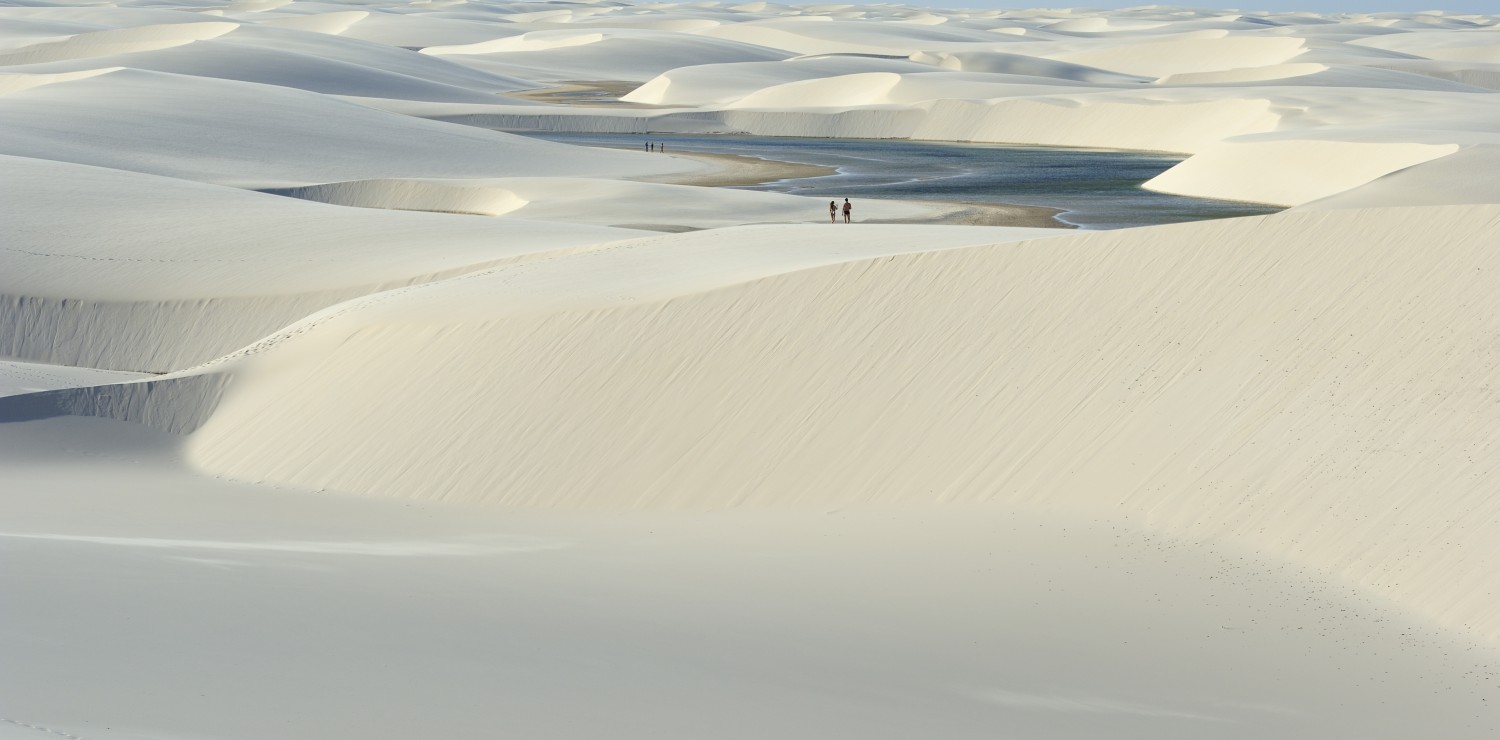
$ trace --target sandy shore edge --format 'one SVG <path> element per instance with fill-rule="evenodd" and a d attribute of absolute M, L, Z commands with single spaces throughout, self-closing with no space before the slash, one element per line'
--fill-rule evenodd
<path fill-rule="evenodd" d="M 700 160 L 714 165 L 711 170 L 639 179 L 641 181 L 707 187 L 752 186 L 785 180 L 835 175 L 837 170 L 831 167 L 773 160 L 741 155 L 683 151 L 666 154 Z M 947 201 L 922 201 L 938 210 L 929 216 L 898 219 L 869 219 L 863 223 L 898 223 L 1006 226 L 1071 229 L 1076 227 L 1056 219 L 1063 209 L 1009 204 L 1002 205 Z"/>

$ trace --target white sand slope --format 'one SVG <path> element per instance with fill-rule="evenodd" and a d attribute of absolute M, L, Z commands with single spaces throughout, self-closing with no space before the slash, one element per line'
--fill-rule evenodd
<path fill-rule="evenodd" d="M 631 236 L 631 232 L 592 227 L 342 208 L 178 180 L 42 160 L 0 156 L 8 176 L 0 180 L 0 202 L 10 234 L 3 249 L 5 269 L 0 271 L 0 320 L 3 356 L 65 365 L 163 372 L 213 359 L 320 308 L 357 295 L 563 249 L 575 249 Z"/>
<path fill-rule="evenodd" d="M 1054 229 L 935 226 L 884 226 L 880 231 L 905 238 L 871 241 L 868 230 L 824 224 L 817 227 L 769 226 L 716 230 L 699 234 L 657 235 L 586 248 L 606 255 L 602 261 L 580 263 L 565 259 L 566 253 L 510 255 L 508 261 L 528 260 L 564 266 L 536 292 L 518 296 L 511 288 L 517 274 L 477 262 L 449 272 L 462 275 L 451 282 L 436 272 L 407 280 L 400 289 L 365 288 L 366 296 L 334 304 L 332 290 L 311 297 L 274 295 L 254 301 L 200 300 L 193 304 L 222 310 L 230 327 L 240 330 L 258 317 L 243 309 L 246 303 L 268 316 L 301 299 L 313 306 L 306 317 L 211 362 L 189 368 L 201 347 L 175 348 L 164 341 L 140 349 L 108 342 L 113 323 L 130 327 L 141 313 L 167 316 L 156 320 L 165 327 L 201 315 L 180 302 L 143 300 L 127 304 L 84 301 L 18 301 L 19 306 L 41 305 L 11 322 L 15 327 L 45 321 L 95 324 L 70 331 L 69 335 L 103 334 L 94 356 L 63 362 L 104 366 L 121 354 L 139 365 L 142 354 L 158 363 L 162 354 L 186 370 L 156 382 L 113 386 L 97 393 L 88 390 L 41 399 L 10 415 L 50 415 L 59 412 L 101 415 L 139 421 L 177 432 L 192 432 L 215 412 L 223 383 L 265 362 L 280 366 L 295 358 L 312 359 L 322 354 L 322 338 L 359 330 L 374 316 L 395 316 L 430 326 L 493 320 L 517 310 L 530 311 L 588 305 L 658 301 L 681 293 L 743 283 L 763 276 L 872 256 L 896 254 L 918 249 L 948 248 L 1057 235 Z M 72 345 L 56 342 L 54 333 L 41 333 L 32 352 L 71 357 Z M 600 289 L 598 281 L 632 277 L 645 282 Z M 231 285 L 254 282 L 256 273 L 241 269 Z M 593 229 L 592 234 L 630 233 Z"/>
<path fill-rule="evenodd" d="M 1309 203 L 1302 207 L 1320 209 L 1460 203 L 1476 204 L 1493 202 L 1493 193 L 1500 191 L 1500 146 L 1477 145 L 1464 148 L 1452 154 L 1389 174 L 1363 187 Z"/>
<path fill-rule="evenodd" d="M 18 92 L 43 85 L 91 77 L 119 70 L 117 68 L 88 69 L 80 72 L 51 74 L 39 73 L 0 73 L 0 95 Z"/>
<path fill-rule="evenodd" d="M 1312 738 L 1344 733 L 1482 737 L 1491 720 L 1480 679 L 1493 671 L 1467 644 L 1341 584 L 1228 546 L 1175 542 L 1117 522 L 963 507 L 771 513 L 605 516 L 443 506 L 284 491 L 201 478 L 183 470 L 168 440 L 76 419 L 0 425 L 0 462 L 11 485 L 0 505 L 8 664 L 34 670 L 0 672 L 6 704 L 0 731 L 24 739 L 62 735 L 129 740 L 171 735 L 253 740 L 288 732 L 362 740 L 511 733 L 561 738 L 804 737 L 910 738 L 939 727 L 955 738 L 1108 736 L 1133 740 Z M 66 692 L 40 679 L 66 673 Z"/>
<path fill-rule="evenodd" d="M 3 356 L 69 365 L 160 372 L 186 368 L 238 348 L 315 311 L 348 298 L 548 254 L 584 249 L 638 236 L 640 232 L 598 227 L 668 230 L 718 227 L 750 222 L 805 222 L 825 219 L 823 202 L 781 194 L 577 178 L 520 178 L 489 180 L 369 180 L 286 189 L 288 198 L 135 173 L 35 159 L 0 157 L 11 176 L 0 182 L 0 203 L 14 232 L 4 248 L 7 269 L 0 276 L 0 320 Z M 872 207 L 866 218 L 903 219 L 928 217 L 950 209 L 914 203 L 891 202 Z M 496 220 L 451 214 L 511 215 L 514 219 Z"/>
<path fill-rule="evenodd" d="M 0 54 L 0 66 L 26 65 L 72 59 L 107 56 L 123 53 L 167 49 L 221 36 L 235 29 L 237 24 L 221 21 L 197 22 L 110 30 L 79 34 L 59 40 L 38 42 Z"/>
<path fill-rule="evenodd" d="M 1460 150 L 1459 144 L 1385 143 L 1275 137 L 1264 141 L 1247 139 L 1210 148 L 1148 182 L 1145 187 L 1166 192 L 1201 195 L 1225 199 L 1289 205 L 1298 205 L 1348 191 L 1396 171 L 1442 158 Z M 1245 178 L 1242 174 L 1275 171 L 1288 176 Z M 1393 205 L 1409 202 L 1402 196 L 1388 202 Z"/>
<path fill-rule="evenodd" d="M 1213 158 L 1158 184 L 1177 193 L 1295 204 L 1360 187 L 1423 158 L 1393 153 L 1414 147 L 1491 145 L 1495 134 L 1484 123 L 1487 91 L 1497 88 L 1492 18 L 1227 14 L 1146 7 L 1107 16 L 1060 10 L 1034 12 L 953 11 L 940 14 L 885 6 L 477 6 L 418 13 L 369 5 L 300 7 L 297 3 L 234 6 L 216 20 L 186 19 L 164 10 L 71 8 L 10 9 L 4 14 L 19 25 L 3 39 L 3 65 L 35 75 L 117 67 L 219 77 L 368 99 L 405 101 L 413 106 L 377 106 L 472 124 L 600 131 L 733 130 L 773 135 L 933 138 L 1203 153 Z M 581 116 L 500 97 L 504 92 L 576 79 L 643 82 L 625 101 L 684 109 L 649 112 L 594 107 Z M 1372 140 L 1371 132 L 1331 123 L 1360 119 L 1361 129 L 1378 128 L 1378 164 L 1329 179 L 1319 187 L 1303 187 L 1306 170 L 1342 170 L 1349 153 Z M 1238 150 L 1239 136 L 1284 136 L 1299 152 L 1292 167 L 1274 151 Z M 320 110 L 318 117 L 341 131 L 375 130 L 377 122 L 341 121 L 345 114 Z M 300 184 L 397 176 L 344 167 L 335 177 L 305 177 Z M 126 167 L 127 163 L 54 151 L 49 157 Z M 258 96 L 259 92 L 172 90 L 169 94 Z M 422 172 L 429 176 L 483 176 L 466 169 Z M 29 140 L 11 152 L 30 157 L 44 150 Z M 61 118 L 98 116 L 98 111 L 47 111 Z M 283 120 L 276 128 L 302 131 L 313 125 L 303 121 Z M 166 105 L 165 98 L 138 97 L 145 109 Z M 68 96 L 74 99 L 97 97 L 86 84 Z M 359 151 L 374 146 L 373 140 L 346 143 Z M 231 100 L 215 107 L 241 116 Z"/>
<path fill-rule="evenodd" d="M 169 47 L 95 54 L 48 64 L 28 64 L 21 68 L 32 74 L 104 67 L 121 67 L 270 84 L 340 95 L 460 102 L 492 102 L 496 93 L 530 86 L 529 82 L 488 74 L 408 51 L 278 25 L 274 27 L 222 24 L 231 30 L 209 41 Z"/>
<path fill-rule="evenodd" d="M 426 47 L 422 53 L 453 59 L 480 68 L 542 80 L 607 79 L 643 81 L 672 68 L 704 63 L 761 61 L 786 58 L 789 54 L 751 44 L 681 33 L 647 30 L 559 30 L 533 32 L 470 45 Z M 600 70 L 610 70 L 606 78 L 599 75 Z"/>
<path fill-rule="evenodd" d="M 354 304 L 255 348 L 223 405 L 191 440 L 196 464 L 237 478 L 402 496 L 554 506 L 707 508 L 762 503 L 832 506 L 877 502 L 988 501 L 1120 515 L 1190 538 L 1228 538 L 1372 587 L 1435 619 L 1489 638 L 1497 628 L 1488 597 L 1470 585 L 1490 569 L 1486 472 L 1465 461 L 1485 459 L 1489 408 L 1468 382 L 1494 370 L 1479 338 L 1489 332 L 1494 207 L 1311 213 L 1058 238 L 1022 245 L 857 260 L 868 247 L 825 253 L 829 229 L 803 226 L 804 242 L 751 229 L 670 237 L 499 270 Z M 1472 553 L 1461 565 L 1449 557 L 1456 542 Z M 1451 492 L 1439 499 L 1411 498 L 1428 489 Z"/>
<path fill-rule="evenodd" d="M 621 98 L 626 102 L 678 106 L 698 106 L 737 100 L 762 89 L 797 82 L 873 72 L 927 72 L 922 65 L 903 59 L 841 55 L 790 59 L 777 62 L 754 62 L 711 64 L 681 67 L 662 74 Z M 818 104 L 826 104 L 822 99 L 810 98 Z"/>
<path fill-rule="evenodd" d="M 525 142 L 508 135 L 393 115 L 313 93 L 276 86 L 131 70 L 49 84 L 0 97 L 0 123 L 8 133 L 0 143 L 0 153 L 102 166 L 245 187 L 271 187 L 396 176 L 461 177 L 588 174 L 593 175 L 653 174 L 684 168 L 670 160 L 609 151 L 580 152 L 568 147 Z"/>
<path fill-rule="evenodd" d="M 101 387 L 92 413 L 140 418 L 152 405 L 208 404 L 207 423 L 187 441 L 191 461 L 219 475 L 320 490 L 607 510 L 777 505 L 788 513 L 760 519 L 635 519 L 662 556 L 725 574 L 723 542 L 777 540 L 789 565 L 823 557 L 892 558 L 889 567 L 822 573 L 791 594 L 746 583 L 737 593 L 827 615 L 885 610 L 882 594 L 916 588 L 890 573 L 956 572 L 988 561 L 1017 576 L 994 607 L 970 604 L 959 615 L 1001 609 L 1032 645 L 1062 618 L 1108 656 L 1127 643 L 1172 666 L 1144 685 L 1121 663 L 1124 682 L 1085 680 L 1115 659 L 1038 660 L 1049 669 L 962 680 L 959 694 L 1002 710 L 961 721 L 992 730 L 996 721 L 1041 737 L 1068 737 L 1094 717 L 1130 737 L 1195 737 L 1227 711 L 1251 738 L 1273 727 L 1291 737 L 1318 737 L 1326 725 L 1451 726 L 1453 737 L 1483 737 L 1495 721 L 1473 690 L 1492 669 L 1460 642 L 1422 632 L 1437 623 L 1481 639 L 1494 637 L 1493 606 L 1483 584 L 1493 567 L 1486 389 L 1471 382 L 1495 372 L 1481 338 L 1491 333 L 1496 206 L 1294 214 L 871 258 L 872 246 L 1027 236 L 961 228 L 871 228 L 765 227 L 662 237 L 355 300 L 203 370 L 234 379 L 227 392 L 191 393 L 160 381 Z M 251 529 L 82 527 L 36 516 L 7 542 L 68 572 L 95 548 L 148 548 L 172 567 L 239 567 L 279 553 L 391 552 L 426 558 L 512 553 L 579 540 L 578 519 L 480 535 L 437 538 L 295 534 L 262 544 Z M 1099 518 L 1167 535 L 1147 555 L 1116 575 L 1121 532 Z M 1068 602 L 1072 614 L 1110 614 L 1109 626 L 1051 611 L 1058 583 L 1113 604 Z M 722 613 L 699 597 L 688 614 L 758 632 L 762 611 Z M 860 516 L 873 504 L 930 507 L 915 530 L 909 512 L 884 525 Z M 836 545 L 804 512 L 847 510 L 854 518 Z M 356 646 L 333 639 L 327 650 L 294 652 L 323 672 Z M 106 679 L 89 706 L 139 724 L 152 715 L 105 699 Z M 1120 611 L 1144 593 L 1171 593 L 1172 613 Z M 1183 603 L 1214 603 L 1231 592 L 1245 604 L 1198 619 Z M 879 621 L 911 639 L 930 618 L 911 614 Z M 1013 506 L 1028 510 L 1035 541 L 993 530 L 1015 524 Z M 536 643 L 532 655 L 564 656 L 578 633 Z M 1378 675 L 1394 660 L 1413 660 L 1379 684 L 1351 683 L 1339 674 Z M 754 583 L 802 582 L 753 558 Z M 27 705 L 45 716 L 80 717 L 30 690 Z M 201 718 L 176 712 L 178 726 L 208 726 L 235 713 L 223 707 Z M 1321 578 L 1358 586 L 1355 602 L 1332 600 Z M 921 654 L 963 674 L 965 662 L 932 645 Z M 710 696 L 762 695 L 712 678 Z M 842 704 L 817 690 L 806 721 Z M 858 721 L 826 719 L 833 733 L 869 734 Z M 387 661 L 425 665 L 420 642 Z M 1217 546 L 1270 554 L 1276 561 L 1215 554 Z M 1305 683 L 1282 684 L 1287 668 L 1306 659 Z M 1017 616 L 1014 600 L 1034 591 L 1037 611 Z M 669 657 L 657 680 L 673 686 L 682 674 Z M 701 647 L 734 662 L 738 649 L 710 642 Z M 640 618 L 673 625 L 675 606 Z M 455 711 L 442 722 L 462 727 L 477 715 Z M 1246 666 L 1281 652 L 1269 674 Z M 924 714 L 903 710 L 886 721 L 901 726 Z M 571 566 L 532 564 L 566 580 Z M 932 554 L 943 540 L 963 562 Z M 1125 591 L 1086 587 L 1097 576 Z M 663 661 L 652 638 L 637 648 Z M 1188 658 L 1209 649 L 1212 666 Z M 891 658 L 903 674 L 919 665 Z"/>
<path fill-rule="evenodd" d="M 1500 16 L 1435 12 L 1326 15 L 1172 8 L 959 10 L 856 4 L 237 1 L 98 5 L 39 0 L 0 8 L 0 656 L 0 738 L 764 738 L 1487 739 L 1500 731 L 1500 652 L 1497 343 L 1500 332 Z M 716 166 L 681 156 L 567 146 L 503 132 L 515 129 L 910 138 L 1181 152 L 1188 157 L 1149 188 L 1290 206 L 1273 216 L 1101 232 L 867 222 L 928 217 L 944 206 L 860 200 L 857 225 L 827 224 L 821 199 L 670 184 Z"/>
<path fill-rule="evenodd" d="M 148 374 L 12 361 L 0 361 L 0 397 L 26 394 L 59 389 L 104 385 L 148 378 Z"/>
<path fill-rule="evenodd" d="M 1050 55 L 1060 60 L 1128 74 L 1150 77 L 1160 77 L 1173 74 L 1210 72 L 1280 65 L 1293 60 L 1305 51 L 1304 39 L 1293 37 L 1230 36 L 1229 32 L 1220 30 L 1201 30 L 1172 35 L 1164 39 L 1127 37 L 1116 43 L 1092 44 L 1081 51 Z"/>
<path fill-rule="evenodd" d="M 663 72 L 623 98 L 628 102 L 683 107 L 690 111 L 569 110 L 556 115 L 568 128 L 599 131 L 732 130 L 771 135 L 898 137 L 1173 151 L 1212 157 L 1157 184 L 1175 193 L 1295 204 L 1354 189 L 1455 146 L 1492 145 L 1495 134 L 1486 119 L 1495 62 L 1485 57 L 1492 21 L 1454 20 L 1420 21 L 1407 33 L 1396 19 L 1324 19 L 1306 15 L 1232 16 L 1145 7 L 1103 18 L 1062 11 L 1043 13 L 950 13 L 946 23 L 914 22 L 895 10 L 826 7 L 775 17 L 747 15 L 688 32 L 801 54 L 790 60 L 741 63 L 707 60 Z M 470 50 L 550 46 L 539 53 L 561 54 L 609 39 L 606 20 L 596 18 L 585 28 L 529 37 L 509 36 L 473 46 Z M 553 127 L 536 111 L 496 105 L 487 116 L 478 109 L 427 107 L 430 114 L 477 125 Z M 1370 167 L 1345 168 L 1349 153 L 1382 144 Z M 1264 151 L 1236 149 L 1246 135 L 1282 142 Z M 1338 172 L 1311 188 L 1304 182 L 1309 172 Z M 633 70 L 598 74 L 606 79 L 637 79 Z M 1290 160 L 1277 150 L 1298 152 Z"/>
<path fill-rule="evenodd" d="M 303 199 L 356 207 L 480 214 L 569 223 L 674 231 L 723 227 L 754 223 L 805 223 L 826 221 L 825 201 L 772 192 L 735 190 L 588 178 L 508 178 L 499 180 L 382 180 L 333 183 L 274 191 Z M 861 209 L 864 218 L 885 221 L 936 218 L 957 208 L 941 204 L 881 200 Z"/>

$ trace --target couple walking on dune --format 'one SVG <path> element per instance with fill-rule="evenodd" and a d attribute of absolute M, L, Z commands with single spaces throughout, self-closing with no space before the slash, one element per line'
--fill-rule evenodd
<path fill-rule="evenodd" d="M 845 223 L 850 223 L 852 211 L 852 205 L 846 197 L 842 206 L 842 214 Z M 840 210 L 836 201 L 830 201 L 829 207 L 830 223 L 836 223 L 838 214 Z"/>

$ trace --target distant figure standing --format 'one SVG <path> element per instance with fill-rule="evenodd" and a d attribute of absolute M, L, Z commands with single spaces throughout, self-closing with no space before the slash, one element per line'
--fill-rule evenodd
<path fill-rule="evenodd" d="M 852 211 L 852 205 L 846 197 L 842 207 L 843 216 L 845 224 L 850 223 Z"/>
<path fill-rule="evenodd" d="M 838 207 L 836 201 L 831 200 L 828 207 L 830 218 L 830 223 L 836 223 L 836 218 L 838 211 Z"/>

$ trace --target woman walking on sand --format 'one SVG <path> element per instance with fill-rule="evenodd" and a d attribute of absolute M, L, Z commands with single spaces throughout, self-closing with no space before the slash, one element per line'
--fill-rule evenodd
<path fill-rule="evenodd" d="M 843 217 L 846 224 L 850 222 L 852 210 L 852 206 L 847 197 L 845 199 L 842 208 Z"/>
<path fill-rule="evenodd" d="M 836 217 L 838 212 L 838 208 L 836 202 L 831 200 L 829 206 L 830 223 L 836 223 Z"/>

